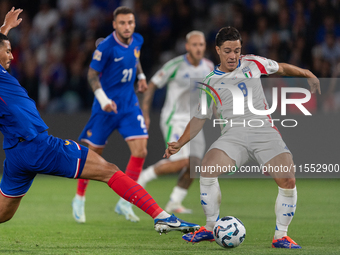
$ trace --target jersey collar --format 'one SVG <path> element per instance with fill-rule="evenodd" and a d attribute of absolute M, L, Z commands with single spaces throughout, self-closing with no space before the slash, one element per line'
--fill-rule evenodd
<path fill-rule="evenodd" d="M 126 48 L 130 47 L 128 46 L 132 44 L 133 40 L 133 36 L 131 36 L 131 40 L 129 45 L 122 43 L 118 38 L 115 31 L 113 32 L 113 36 L 116 42 L 120 45 Z"/>
<path fill-rule="evenodd" d="M 219 64 L 217 65 L 216 65 L 214 69 L 214 73 L 217 75 L 222 75 L 226 73 L 222 71 L 217 68 L 221 65 Z M 239 58 L 239 62 L 237 67 L 238 69 L 241 65 L 241 62 Z"/>

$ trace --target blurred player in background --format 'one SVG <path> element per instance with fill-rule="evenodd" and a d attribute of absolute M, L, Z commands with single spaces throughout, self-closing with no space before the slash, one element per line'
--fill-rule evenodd
<path fill-rule="evenodd" d="M 163 136 L 166 143 L 178 140 L 179 136 L 183 133 L 186 125 L 190 120 L 190 96 L 194 86 L 190 85 L 194 83 L 193 79 L 203 78 L 213 70 L 213 63 L 204 58 L 206 46 L 205 38 L 203 33 L 199 31 L 192 31 L 186 35 L 186 47 L 187 53 L 177 57 L 167 62 L 152 78 L 144 95 L 144 99 L 142 104 L 142 108 L 147 128 L 149 128 L 150 122 L 149 114 L 154 92 L 157 88 L 161 88 L 167 85 L 167 90 L 166 99 L 161 114 L 160 124 Z M 144 170 L 141 174 L 138 183 L 144 187 L 150 181 L 162 175 L 181 171 L 177 184 L 174 188 L 167 204 L 165 210 L 169 212 L 184 213 L 191 213 L 191 210 L 184 207 L 182 203 L 193 180 L 190 176 L 190 168 L 200 165 L 200 163 L 205 151 L 205 143 L 204 136 L 202 131 L 188 144 L 184 146 L 180 153 L 176 154 L 168 160 L 162 160 Z"/>
<path fill-rule="evenodd" d="M 295 182 L 294 163 L 290 152 L 277 129 L 272 123 L 270 115 L 254 115 L 245 104 L 244 115 L 233 115 L 233 102 L 231 93 L 229 89 L 219 88 L 217 92 L 223 103 L 217 103 L 217 111 L 221 118 L 233 122 L 242 123 L 251 119 L 261 120 L 265 123 L 262 127 L 236 126 L 225 125 L 222 130 L 222 135 L 212 144 L 202 161 L 202 168 L 213 166 L 239 167 L 251 158 L 264 166 L 286 166 L 289 171 L 285 172 L 268 171 L 277 184 L 279 190 L 275 205 L 276 221 L 275 232 L 271 247 L 278 248 L 302 248 L 287 235 L 288 227 L 295 213 L 297 198 L 297 192 Z M 237 29 L 230 27 L 224 27 L 216 34 L 216 49 L 221 63 L 205 78 L 204 83 L 213 88 L 217 85 L 221 86 L 227 83 L 242 91 L 244 97 L 248 96 L 248 88 L 252 88 L 252 96 L 254 108 L 262 111 L 267 110 L 268 105 L 263 92 L 260 76 L 276 73 L 285 76 L 303 77 L 307 78 L 312 92 L 320 91 L 320 83 L 314 74 L 308 70 L 284 63 L 279 63 L 265 58 L 252 55 L 241 56 L 242 39 Z M 219 216 L 219 211 L 221 200 L 221 193 L 217 177 L 223 172 L 217 172 L 201 171 L 200 186 L 201 202 L 206 218 L 206 225 L 202 227 L 198 231 L 184 235 L 182 238 L 188 242 L 198 242 L 206 240 L 210 241 L 214 240 L 212 231 Z M 203 103 L 196 109 L 196 113 L 187 126 L 183 134 L 177 142 L 170 143 L 165 155 L 167 158 L 176 153 L 202 129 L 207 118 L 211 118 L 213 113 L 213 105 L 212 100 L 205 99 L 206 94 L 202 92 L 201 97 L 207 105 L 207 115 L 202 111 Z M 217 102 L 219 99 L 214 95 Z"/>
<path fill-rule="evenodd" d="M 4 24 L 0 29 L 0 103 L 1 121 L 0 130 L 4 136 L 3 147 L 7 156 L 4 162 L 4 170 L 0 185 L 0 223 L 6 222 L 13 217 L 19 206 L 22 198 L 29 189 L 34 179 L 37 174 L 45 174 L 71 178 L 83 178 L 100 181 L 108 184 L 110 188 L 122 197 L 133 203 L 154 219 L 154 229 L 160 233 L 167 232 L 175 230 L 185 232 L 198 229 L 198 225 L 182 221 L 173 215 L 170 215 L 160 208 L 151 196 L 139 185 L 125 174 L 119 170 L 117 166 L 106 161 L 99 155 L 91 150 L 71 140 L 63 140 L 47 134 L 48 127 L 41 118 L 34 101 L 28 96 L 27 92 L 12 75 L 7 72 L 13 59 L 11 46 L 7 34 L 10 29 L 19 25 L 22 20 L 17 17 L 23 10 L 13 8 L 6 15 Z"/>
<path fill-rule="evenodd" d="M 140 34 L 134 33 L 135 25 L 135 19 L 132 10 L 125 6 L 116 8 L 113 14 L 113 27 L 115 31 L 104 39 L 98 46 L 93 55 L 93 58 L 88 71 L 88 81 L 95 94 L 95 99 L 93 104 L 91 117 L 81 134 L 79 140 L 86 142 L 90 149 L 101 155 L 109 137 L 112 132 L 117 129 L 127 143 L 131 152 L 131 156 L 124 173 L 136 182 L 142 169 L 147 152 L 147 143 L 148 135 L 142 112 L 139 106 L 138 100 L 134 90 L 134 82 L 137 75 L 138 79 L 138 92 L 144 92 L 147 88 L 146 78 L 143 73 L 140 61 L 139 60 L 140 52 L 143 42 L 143 38 Z M 73 215 L 76 221 L 80 223 L 85 223 L 85 192 L 89 181 L 81 178 L 78 182 L 76 197 L 72 201 Z M 115 208 L 115 212 L 124 215 L 126 219 L 137 223 L 139 219 L 132 210 L 132 205 L 123 199 L 120 199 Z"/>

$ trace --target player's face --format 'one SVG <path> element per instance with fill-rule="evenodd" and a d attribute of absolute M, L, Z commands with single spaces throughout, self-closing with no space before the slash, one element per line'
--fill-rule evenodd
<path fill-rule="evenodd" d="M 186 50 L 195 61 L 199 61 L 203 58 L 206 47 L 206 44 L 205 39 L 203 36 L 199 35 L 192 35 L 186 44 Z"/>
<path fill-rule="evenodd" d="M 121 39 L 126 40 L 130 39 L 134 31 L 135 27 L 135 19 L 133 14 L 119 14 L 113 22 L 113 26 L 116 31 L 116 32 Z"/>
<path fill-rule="evenodd" d="M 9 41 L 7 40 L 3 40 L 3 45 L 0 44 L 0 63 L 5 70 L 9 69 L 11 61 L 13 60 L 13 56 L 11 50 L 11 45 Z"/>
<path fill-rule="evenodd" d="M 237 67 L 241 52 L 241 43 L 238 39 L 237 41 L 225 41 L 220 47 L 216 46 L 216 50 L 220 58 L 222 71 L 226 72 L 230 72 L 234 71 Z"/>

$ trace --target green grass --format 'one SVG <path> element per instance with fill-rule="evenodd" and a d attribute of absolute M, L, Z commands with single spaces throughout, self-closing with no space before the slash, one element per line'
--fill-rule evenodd
<path fill-rule="evenodd" d="M 188 244 L 181 239 L 181 234 L 176 232 L 160 236 L 153 230 L 153 220 L 139 209 L 135 209 L 142 222 L 137 223 L 128 222 L 121 216 L 116 215 L 113 209 L 119 197 L 104 184 L 92 181 L 89 185 L 87 195 L 86 208 L 87 224 L 76 224 L 71 215 L 71 203 L 76 187 L 76 181 L 55 177 L 38 176 L 27 195 L 23 198 L 22 202 L 16 214 L 12 220 L 0 225 L 0 254 L 213 254 L 336 254 L 340 254 L 340 222 L 339 217 L 340 205 L 339 201 L 340 193 L 340 179 L 327 179 L 323 180 L 311 179 L 297 180 L 298 196 L 298 207 L 292 223 L 289 229 L 289 235 L 302 246 L 303 250 L 283 250 L 270 248 L 275 224 L 274 205 L 277 193 L 277 187 L 273 180 L 267 179 L 220 179 L 222 194 L 221 216 L 232 215 L 241 219 L 245 225 L 247 232 L 246 239 L 240 247 L 233 249 L 223 249 L 215 243 L 204 242 L 194 245 Z M 164 207 L 167 201 L 172 188 L 176 181 L 175 177 L 165 177 L 149 183 L 147 189 L 159 204 Z M 196 179 L 184 203 L 189 208 L 195 210 L 193 215 L 181 215 L 182 219 L 204 225 L 205 218 L 199 202 L 199 184 Z"/>

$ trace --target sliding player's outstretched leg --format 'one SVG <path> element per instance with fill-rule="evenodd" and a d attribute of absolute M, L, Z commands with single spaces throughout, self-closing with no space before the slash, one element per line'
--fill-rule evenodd
<path fill-rule="evenodd" d="M 200 226 L 192 223 L 186 222 L 173 215 L 170 215 L 161 208 L 158 205 L 146 190 L 129 177 L 119 170 L 117 166 L 106 161 L 102 157 L 90 150 L 89 150 L 85 165 L 80 177 L 83 178 L 101 181 L 107 183 L 109 187 L 124 199 L 130 203 L 135 205 L 148 214 L 154 219 L 154 227 L 157 232 L 162 233 L 166 233 L 172 231 L 176 231 L 189 232 L 198 230 Z"/>

